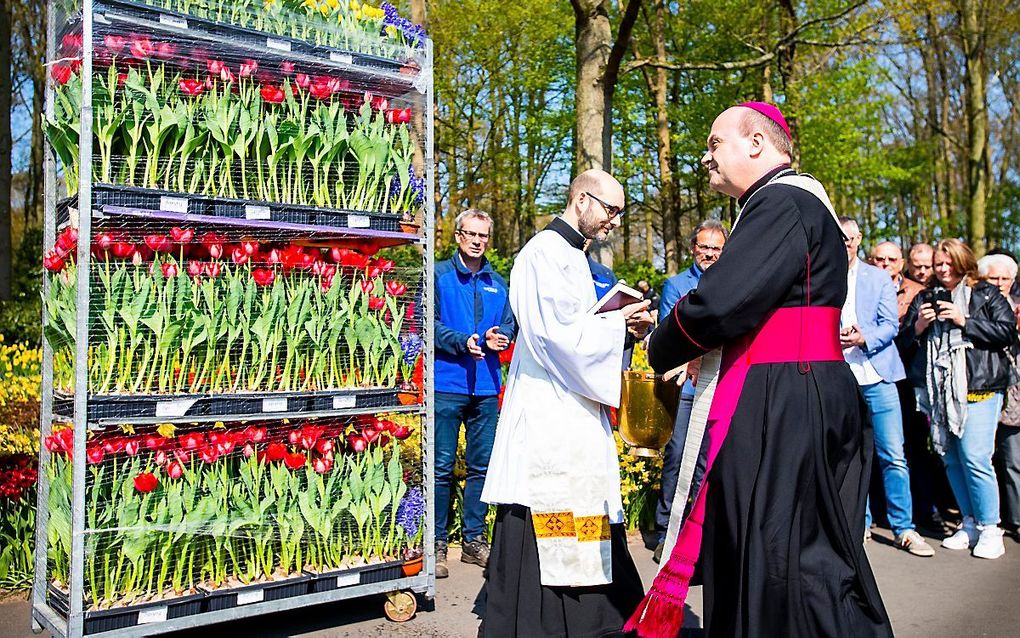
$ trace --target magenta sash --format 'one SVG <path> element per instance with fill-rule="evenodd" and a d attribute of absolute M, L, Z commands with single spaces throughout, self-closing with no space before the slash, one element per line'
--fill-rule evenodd
<path fill-rule="evenodd" d="M 830 361 L 844 361 L 839 341 L 840 308 L 808 306 L 776 309 L 758 329 L 723 348 L 719 379 L 709 411 L 707 426 L 710 434 L 705 477 L 689 517 L 683 523 L 671 555 L 654 580 L 643 601 L 624 627 L 624 631 L 635 631 L 640 638 L 676 638 L 682 625 L 684 604 L 701 546 L 707 492 L 709 487 L 711 469 L 727 435 L 748 371 L 752 365 L 759 364 L 798 362 L 804 374 L 809 370 L 811 362 Z"/>

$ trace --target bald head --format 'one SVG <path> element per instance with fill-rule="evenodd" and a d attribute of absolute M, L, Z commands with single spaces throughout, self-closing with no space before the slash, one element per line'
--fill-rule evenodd
<path fill-rule="evenodd" d="M 907 276 L 913 280 L 926 285 L 934 273 L 933 267 L 934 249 L 930 244 L 924 243 L 917 243 L 910 248 L 907 261 Z"/>
<path fill-rule="evenodd" d="M 729 108 L 719 115 L 713 123 L 708 139 L 707 150 L 701 161 L 709 173 L 709 184 L 712 189 L 736 198 L 766 173 L 777 166 L 791 161 L 789 138 L 778 124 L 760 113 L 747 107 L 738 106 Z"/>
<path fill-rule="evenodd" d="M 588 239 L 604 241 L 615 227 L 619 226 L 625 203 L 625 197 L 623 189 L 619 182 L 608 173 L 600 169 L 590 169 L 578 175 L 571 183 L 568 194 L 568 205 L 562 217 Z"/>
<path fill-rule="evenodd" d="M 903 268 L 903 256 L 900 247 L 895 243 L 888 241 L 884 241 L 875 245 L 871 252 L 871 260 L 872 264 L 887 271 L 893 280 L 898 280 Z"/>

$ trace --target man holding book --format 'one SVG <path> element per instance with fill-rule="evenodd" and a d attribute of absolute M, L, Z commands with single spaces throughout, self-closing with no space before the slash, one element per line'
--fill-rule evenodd
<path fill-rule="evenodd" d="M 641 599 L 643 586 L 626 546 L 617 453 L 606 407 L 618 406 L 621 393 L 620 365 L 626 334 L 641 338 L 653 325 L 644 300 L 598 314 L 592 276 L 582 249 L 586 239 L 604 240 L 619 223 L 625 196 L 619 183 L 604 171 L 593 170 L 580 174 L 570 185 L 568 205 L 563 214 L 529 241 L 517 256 L 511 275 L 510 302 L 520 327 L 482 499 L 498 506 L 494 541 L 486 581 L 486 606 L 482 636 L 602 635 L 620 630 L 627 615 Z M 626 301 L 624 292 L 610 291 L 603 299 Z"/>

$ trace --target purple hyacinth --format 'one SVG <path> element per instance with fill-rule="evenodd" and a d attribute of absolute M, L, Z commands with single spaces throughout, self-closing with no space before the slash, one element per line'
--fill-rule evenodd
<path fill-rule="evenodd" d="M 396 522 L 403 527 L 408 538 L 414 538 L 418 531 L 422 521 L 425 509 L 425 498 L 420 488 L 416 487 L 411 487 L 401 501 L 398 507 L 396 517 Z"/>
<path fill-rule="evenodd" d="M 381 29 L 384 35 L 388 26 L 392 26 L 402 33 L 405 39 L 409 42 L 412 47 L 418 47 L 423 43 L 426 36 L 425 31 L 423 26 L 414 24 L 409 20 L 400 16 L 396 8 L 388 2 L 384 2 L 380 7 L 385 13 Z"/>
<path fill-rule="evenodd" d="M 400 342 L 403 353 L 403 359 L 406 365 L 412 366 L 421 352 L 423 344 L 421 338 L 416 334 L 411 334 L 405 337 L 400 337 Z"/>
<path fill-rule="evenodd" d="M 425 179 L 423 175 L 421 178 L 416 177 L 413 167 L 409 167 L 409 184 L 411 189 L 415 196 L 413 202 L 413 206 L 419 206 L 423 204 L 425 196 Z"/>

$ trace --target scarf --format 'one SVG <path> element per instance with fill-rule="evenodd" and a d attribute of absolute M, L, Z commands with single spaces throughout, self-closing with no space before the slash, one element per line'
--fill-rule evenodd
<path fill-rule="evenodd" d="M 925 345 L 927 354 L 925 373 L 927 400 L 921 402 L 922 409 L 927 405 L 933 444 L 939 454 L 944 456 L 948 443 L 949 434 L 962 439 L 967 415 L 967 399 L 966 350 L 972 346 L 964 337 L 961 328 L 947 321 L 933 321 Z M 952 302 L 962 314 L 967 315 L 971 291 L 970 287 L 962 282 L 952 291 Z"/>

